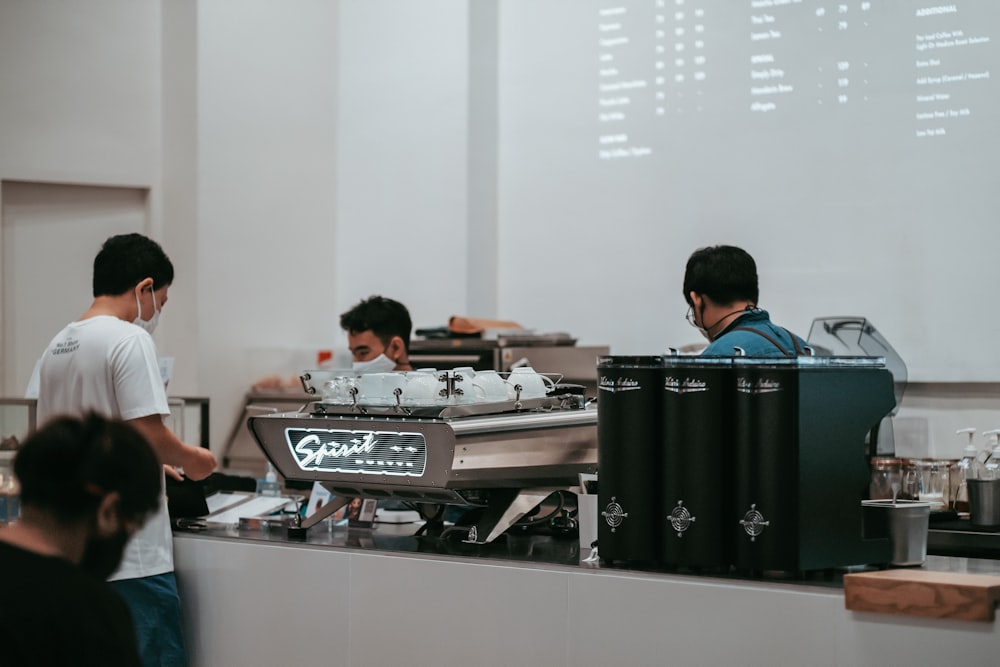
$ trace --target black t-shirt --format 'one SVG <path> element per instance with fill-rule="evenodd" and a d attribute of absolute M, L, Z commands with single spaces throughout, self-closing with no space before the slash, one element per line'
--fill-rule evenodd
<path fill-rule="evenodd" d="M 0 541 L 0 652 L 0 663 L 5 667 L 45 665 L 65 665 L 103 667 L 141 667 L 132 620 L 124 601 L 107 583 L 92 576 L 62 558 L 40 555 Z"/>

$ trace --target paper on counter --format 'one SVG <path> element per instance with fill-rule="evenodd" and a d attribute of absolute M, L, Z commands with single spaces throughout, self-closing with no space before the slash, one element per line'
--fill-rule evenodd
<path fill-rule="evenodd" d="M 254 497 L 254 494 L 244 493 L 233 493 L 220 491 L 206 497 L 206 501 L 209 516 L 221 510 L 246 501 Z"/>
<path fill-rule="evenodd" d="M 314 514 L 320 506 L 327 503 L 331 500 L 332 496 L 331 492 L 318 481 L 314 481 L 304 516 L 308 518 Z"/>
<path fill-rule="evenodd" d="M 295 501 L 288 497 L 254 496 L 249 500 L 235 505 L 207 517 L 205 522 L 237 525 L 241 518 L 249 518 L 269 515 Z"/>

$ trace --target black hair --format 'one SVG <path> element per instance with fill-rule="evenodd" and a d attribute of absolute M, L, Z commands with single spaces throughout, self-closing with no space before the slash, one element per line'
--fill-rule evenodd
<path fill-rule="evenodd" d="M 170 260 L 157 242 L 141 234 L 131 233 L 109 237 L 104 243 L 94 260 L 93 279 L 93 296 L 116 296 L 126 293 L 147 277 L 152 277 L 154 290 L 171 285 L 174 278 L 174 269 Z"/>
<path fill-rule="evenodd" d="M 119 510 L 124 518 L 140 518 L 157 509 L 160 501 L 162 468 L 146 439 L 132 426 L 122 421 L 110 420 L 92 412 L 82 418 L 62 416 L 51 419 L 26 439 L 14 458 L 14 472 L 20 484 L 20 499 L 24 505 L 38 508 L 51 513 L 68 523 L 91 516 L 106 493 L 117 492 L 120 496 Z"/>
<path fill-rule="evenodd" d="M 755 261 L 745 250 L 734 246 L 719 245 L 697 249 L 688 259 L 683 284 L 683 296 L 688 305 L 692 305 L 690 292 L 708 296 L 714 303 L 724 306 L 740 301 L 748 301 L 756 305 L 759 294 L 758 277 Z"/>
<path fill-rule="evenodd" d="M 340 316 L 340 327 L 349 333 L 356 334 L 370 330 L 387 347 L 393 336 L 399 336 L 403 341 L 408 354 L 412 324 L 408 310 L 401 302 L 376 295 L 360 302 Z"/>

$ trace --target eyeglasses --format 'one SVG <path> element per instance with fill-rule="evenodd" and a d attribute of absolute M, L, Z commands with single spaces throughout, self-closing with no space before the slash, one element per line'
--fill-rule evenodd
<path fill-rule="evenodd" d="M 693 306 L 689 306 L 685 318 L 689 324 L 693 327 L 697 327 L 698 326 L 695 321 L 694 316 Z"/>

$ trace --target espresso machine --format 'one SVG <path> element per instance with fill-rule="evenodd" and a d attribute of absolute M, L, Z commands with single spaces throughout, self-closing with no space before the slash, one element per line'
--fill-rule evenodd
<path fill-rule="evenodd" d="M 568 492 L 579 484 L 579 474 L 593 474 L 597 469 L 596 410 L 587 406 L 576 387 L 557 385 L 543 397 L 521 398 L 519 385 L 514 399 L 506 401 L 417 405 L 379 405 L 357 400 L 349 404 L 313 401 L 299 411 L 256 415 L 249 418 L 247 427 L 268 460 L 286 481 L 320 483 L 335 497 L 298 526 L 289 527 L 289 536 L 304 540 L 308 530 L 355 497 L 480 508 L 481 514 L 473 525 L 466 527 L 465 543 L 489 544 L 556 492 Z M 304 387 L 322 378 L 318 370 L 302 375 Z"/>
<path fill-rule="evenodd" d="M 715 358 L 670 356 L 652 357 L 607 357 L 598 361 L 599 547 L 601 559 L 702 569 L 797 572 L 888 561 L 890 548 L 887 536 L 865 538 L 863 507 L 870 476 L 865 439 L 895 405 L 892 375 L 879 357 Z"/>

